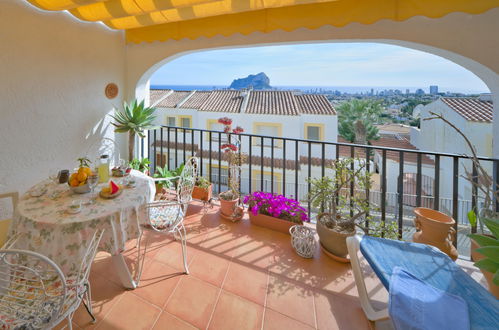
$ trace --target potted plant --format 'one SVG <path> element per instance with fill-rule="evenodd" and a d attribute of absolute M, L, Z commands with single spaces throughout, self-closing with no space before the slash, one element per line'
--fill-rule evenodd
<path fill-rule="evenodd" d="M 145 107 L 144 101 L 139 103 L 135 100 L 129 104 L 125 102 L 122 111 L 115 110 L 115 114 L 110 116 L 116 121 L 111 123 L 115 128 L 114 132 L 123 133 L 128 132 L 129 136 L 128 147 L 129 154 L 127 159 L 131 162 L 134 157 L 135 136 L 137 135 L 141 138 L 145 137 L 144 131 L 158 128 L 152 125 L 155 119 L 154 113 L 156 109 L 151 107 Z"/>
<path fill-rule="evenodd" d="M 184 163 L 177 168 L 173 170 L 168 170 L 166 165 L 163 167 L 157 166 L 155 174 L 152 176 L 155 178 L 164 178 L 168 180 L 156 181 L 155 186 L 156 184 L 156 191 L 162 194 L 166 194 L 166 190 L 176 186 L 179 177 L 184 167 Z"/>
<path fill-rule="evenodd" d="M 130 162 L 129 163 L 129 167 L 135 170 L 137 170 L 147 175 L 149 172 L 149 168 L 150 162 L 148 158 L 138 159 L 139 158 L 135 158 Z"/>
<path fill-rule="evenodd" d="M 468 156 L 474 166 L 475 171 L 465 168 L 465 177 L 477 192 L 477 198 L 481 198 L 481 209 L 468 212 L 468 218 L 471 226 L 478 229 L 479 234 L 470 234 L 470 252 L 472 260 L 475 261 L 475 266 L 481 270 L 488 283 L 489 291 L 497 298 L 499 298 L 499 214 L 496 210 L 496 201 L 499 200 L 499 189 L 495 188 L 495 180 L 483 166 L 478 158 L 476 150 L 472 143 L 460 129 L 441 115 L 430 111 L 431 116 L 422 120 L 441 120 L 455 130 L 464 140 L 471 152 L 471 156 Z"/>
<path fill-rule="evenodd" d="M 222 117 L 217 121 L 224 126 L 224 133 L 226 133 L 228 142 L 221 145 L 220 151 L 224 153 L 229 166 L 228 177 L 228 190 L 223 192 L 219 193 L 221 216 L 226 219 L 236 221 L 241 219 L 243 210 L 242 207 L 238 206 L 240 197 L 239 186 L 239 180 L 241 173 L 241 166 L 243 161 L 244 155 L 240 153 L 240 141 L 237 135 L 245 131 L 239 126 L 233 129 L 232 128 L 232 119 L 226 117 Z"/>
<path fill-rule="evenodd" d="M 248 204 L 248 212 L 251 223 L 260 226 L 265 227 L 288 234 L 290 227 L 297 224 L 301 225 L 305 222 L 310 222 L 306 209 L 301 206 L 298 201 L 286 197 L 282 195 L 262 192 L 254 192 L 251 194 L 244 197 L 244 204 Z"/>
<path fill-rule="evenodd" d="M 348 262 L 347 256 L 348 252 L 345 239 L 356 234 L 356 228 L 361 228 L 364 232 L 368 231 L 362 224 L 367 220 L 372 220 L 373 216 L 367 216 L 371 208 L 369 201 L 364 192 L 372 186 L 371 173 L 367 170 L 365 161 L 358 159 L 346 158 L 335 160 L 327 167 L 335 172 L 334 177 L 310 178 L 311 187 L 308 198 L 314 208 L 322 210 L 318 213 L 316 226 L 321 245 L 332 257 L 339 261 Z M 381 236 L 389 238 L 398 238 L 394 223 L 387 223 L 379 221 L 371 221 L 369 227 L 369 234 L 376 236 Z M 353 194 L 349 193 L 353 184 L 354 190 Z"/>
<path fill-rule="evenodd" d="M 204 201 L 210 201 L 210 200 L 212 196 L 212 191 L 213 185 L 210 181 L 203 177 L 200 176 L 196 178 L 196 179 L 192 194 L 192 198 Z"/>

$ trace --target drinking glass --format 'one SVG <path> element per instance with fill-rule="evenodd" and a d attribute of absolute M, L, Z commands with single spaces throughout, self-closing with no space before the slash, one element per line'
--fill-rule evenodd
<path fill-rule="evenodd" d="M 52 168 L 50 168 L 48 177 L 53 183 L 57 183 L 58 181 L 58 177 L 59 173 L 58 169 Z"/>
<path fill-rule="evenodd" d="M 96 186 L 97 186 L 99 182 L 99 178 L 98 174 L 94 173 L 87 177 L 87 182 L 91 190 L 91 195 L 90 204 L 92 204 L 95 202 L 96 196 L 94 196 L 94 190 Z"/>

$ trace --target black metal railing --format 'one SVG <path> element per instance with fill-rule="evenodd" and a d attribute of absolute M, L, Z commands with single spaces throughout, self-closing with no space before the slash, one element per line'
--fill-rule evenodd
<path fill-rule="evenodd" d="M 464 172 L 463 165 L 469 167 L 473 164 L 465 155 L 354 144 L 257 135 L 244 133 L 239 135 L 241 144 L 240 151 L 246 155 L 246 160 L 242 167 L 241 192 L 245 194 L 257 190 L 279 193 L 300 200 L 309 210 L 309 216 L 319 210 L 312 210 L 306 196 L 311 187 L 305 178 L 326 176 L 331 173 L 327 166 L 328 161 L 344 157 L 355 157 L 366 161 L 368 170 L 376 173 L 379 182 L 373 187 L 365 192 L 372 204 L 378 206 L 376 217 L 384 221 L 395 221 L 398 225 L 400 238 L 404 235 L 404 230 L 413 215 L 412 208 L 422 206 L 429 207 L 448 214 L 456 220 L 455 230 L 475 232 L 477 228 L 468 226 L 467 217 L 468 210 L 476 210 L 480 203 L 477 190 L 462 176 Z M 225 133 L 219 131 L 191 128 L 163 126 L 157 129 L 149 131 L 146 139 L 140 143 L 139 155 L 150 159 L 152 173 L 159 166 L 175 169 L 193 154 L 201 159 L 200 174 L 214 183 L 215 193 L 223 191 L 227 184 L 227 163 L 224 155 L 220 150 Z M 499 170 L 499 160 L 480 156 L 480 160 L 491 173 Z M 355 193 L 353 184 L 350 188 L 350 193 Z M 457 237 L 453 243 L 457 245 Z"/>

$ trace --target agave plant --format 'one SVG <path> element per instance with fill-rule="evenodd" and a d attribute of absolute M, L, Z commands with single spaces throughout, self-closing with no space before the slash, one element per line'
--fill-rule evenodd
<path fill-rule="evenodd" d="M 134 148 L 135 136 L 137 135 L 141 138 L 145 137 L 144 131 L 151 129 L 155 129 L 157 127 L 152 124 L 156 118 L 154 115 L 156 109 L 151 107 L 145 107 L 144 101 L 139 103 L 135 100 L 129 104 L 125 102 L 122 111 L 116 110 L 114 115 L 110 116 L 116 121 L 111 124 L 115 127 L 115 132 L 122 133 L 128 132 L 129 136 L 129 160 L 132 160 L 134 155 Z"/>

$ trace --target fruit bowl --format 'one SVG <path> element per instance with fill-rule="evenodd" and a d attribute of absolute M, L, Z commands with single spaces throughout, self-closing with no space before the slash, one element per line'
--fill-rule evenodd
<path fill-rule="evenodd" d="M 90 192 L 91 190 L 90 185 L 89 187 L 88 183 L 86 183 L 84 184 L 79 186 L 73 187 L 69 185 L 71 191 L 78 194 L 82 194 Z"/>

